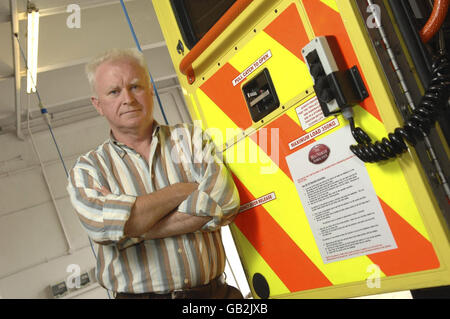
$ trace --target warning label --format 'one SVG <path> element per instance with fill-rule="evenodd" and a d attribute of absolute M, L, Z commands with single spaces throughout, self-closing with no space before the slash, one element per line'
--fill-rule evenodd
<path fill-rule="evenodd" d="M 306 130 L 316 124 L 323 120 L 325 117 L 322 110 L 319 102 L 317 96 L 315 96 L 298 107 L 297 106 L 296 110 L 302 129 Z"/>
<path fill-rule="evenodd" d="M 323 134 L 326 132 L 339 126 L 339 122 L 337 118 L 334 119 L 322 125 L 308 133 L 289 143 L 289 146 L 290 150 L 291 150 L 309 141 L 314 138 Z"/>
<path fill-rule="evenodd" d="M 276 199 L 275 193 L 273 192 L 258 198 L 252 201 L 240 206 L 240 208 L 239 212 L 242 212 L 261 205 L 273 200 Z"/>
<path fill-rule="evenodd" d="M 269 59 L 272 57 L 271 51 L 269 50 L 260 57 L 254 62 L 232 81 L 233 85 L 234 86 L 235 86 L 244 80 L 252 73 L 257 69 Z"/>

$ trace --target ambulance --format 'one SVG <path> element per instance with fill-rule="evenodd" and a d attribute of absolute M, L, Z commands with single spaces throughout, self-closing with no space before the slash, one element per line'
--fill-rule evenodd
<path fill-rule="evenodd" d="M 430 16 L 423 16 L 423 1 L 375 0 L 204 0 L 153 0 L 153 4 L 193 122 L 201 126 L 214 140 L 237 185 L 241 201 L 240 211 L 230 228 L 253 298 L 347 298 L 450 284 L 449 119 L 449 62 L 445 55 L 445 40 L 442 28 L 448 8 L 448 1 L 435 1 Z"/>

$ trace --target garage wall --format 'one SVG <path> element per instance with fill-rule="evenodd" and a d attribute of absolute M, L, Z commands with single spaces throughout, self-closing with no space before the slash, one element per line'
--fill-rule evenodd
<path fill-rule="evenodd" d="M 51 135 L 40 115 L 37 96 L 25 94 L 26 82 L 24 63 L 21 62 L 22 80 L 20 89 L 23 141 L 15 135 L 15 98 L 9 1 L 0 1 L 0 36 L 2 43 L 0 50 L 0 298 L 50 298 L 49 286 L 70 279 L 74 276 L 73 267 L 77 267 L 81 273 L 92 270 L 95 265 L 95 258 L 89 240 L 71 206 L 66 190 L 66 175 Z M 67 169 L 72 167 L 78 156 L 94 148 L 108 138 L 109 132 L 106 122 L 95 111 L 89 101 L 90 90 L 84 72 L 85 63 L 101 52 L 112 47 L 125 48 L 136 47 L 118 0 L 34 0 L 41 12 L 40 27 L 38 89 L 45 105 L 51 115 L 54 133 Z M 126 5 L 154 80 L 159 90 L 161 100 L 170 124 L 191 122 L 166 45 L 150 0 L 126 0 Z M 245 295 L 249 290 L 229 231 L 225 228 L 223 231 L 226 251 L 233 268 L 232 273 L 228 263 L 226 270 L 229 283 L 242 288 Z M 108 298 L 107 292 L 96 283 L 65 296 L 69 298 Z M 81 28 L 71 28 L 67 27 L 67 6 L 73 2 L 81 6 Z M 26 49 L 26 19 L 19 18 L 19 38 Z M 154 116 L 161 123 L 165 123 L 155 98 Z M 18 13 L 24 13 L 26 0 L 19 0 Z M 30 110 L 30 124 L 33 140 L 27 130 L 27 110 Z M 34 150 L 33 141 L 39 154 L 40 160 Z M 233 273 L 237 276 L 239 284 L 234 280 Z"/>

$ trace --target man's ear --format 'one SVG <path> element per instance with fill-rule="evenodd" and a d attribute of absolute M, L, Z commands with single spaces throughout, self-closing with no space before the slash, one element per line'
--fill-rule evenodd
<path fill-rule="evenodd" d="M 103 116 L 103 112 L 101 107 L 99 105 L 99 101 L 97 97 L 93 96 L 91 96 L 91 102 L 92 104 L 100 115 Z"/>

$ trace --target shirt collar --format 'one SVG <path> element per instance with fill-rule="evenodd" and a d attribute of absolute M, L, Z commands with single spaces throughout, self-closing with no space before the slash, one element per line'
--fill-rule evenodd
<path fill-rule="evenodd" d="M 161 125 L 155 120 L 153 122 L 153 129 L 152 138 L 156 136 L 158 133 L 160 129 Z"/>
<path fill-rule="evenodd" d="M 118 153 L 120 157 L 124 158 L 123 157 L 126 153 L 125 147 L 131 149 L 123 143 L 117 141 L 113 134 L 112 130 L 110 130 L 109 140 L 110 142 Z M 154 119 L 153 124 L 152 139 L 157 135 L 160 129 L 160 124 L 155 120 Z"/>

